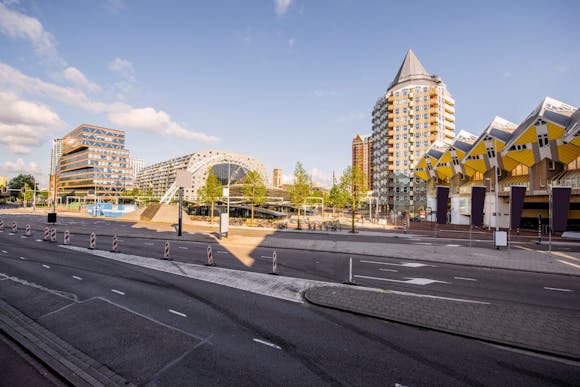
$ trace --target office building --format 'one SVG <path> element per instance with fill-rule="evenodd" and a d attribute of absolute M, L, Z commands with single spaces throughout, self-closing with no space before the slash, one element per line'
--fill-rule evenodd
<path fill-rule="evenodd" d="M 372 165 L 373 195 L 378 202 L 382 211 L 392 212 L 396 208 L 399 214 L 408 211 L 412 213 L 426 206 L 426 190 L 421 180 L 415 178 L 412 169 L 415 162 L 424 155 L 431 144 L 438 140 L 442 142 L 453 137 L 455 128 L 455 114 L 454 101 L 440 77 L 429 74 L 413 52 L 409 49 L 395 77 L 384 94 L 379 97 L 372 111 Z"/>
<path fill-rule="evenodd" d="M 353 171 L 356 167 L 360 171 L 364 173 L 367 184 L 367 188 L 369 191 L 373 189 L 373 173 L 372 154 L 373 148 L 372 137 L 369 135 L 363 135 L 357 134 L 352 142 L 352 164 Z"/>
<path fill-rule="evenodd" d="M 273 170 L 272 181 L 272 186 L 275 188 L 280 188 L 282 184 L 282 170 L 280 169 L 275 169 Z"/>
<path fill-rule="evenodd" d="M 129 164 L 129 152 L 125 147 L 125 132 L 118 130 L 83 124 L 63 137 L 61 146 L 62 150 L 60 160 L 58 164 L 57 185 L 58 194 L 70 196 L 95 196 L 104 201 L 115 200 L 130 184 L 132 179 Z"/>

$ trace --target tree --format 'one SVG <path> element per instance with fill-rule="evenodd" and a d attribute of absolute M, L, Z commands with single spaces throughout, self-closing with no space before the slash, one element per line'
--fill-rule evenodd
<path fill-rule="evenodd" d="M 300 162 L 297 162 L 294 173 L 294 183 L 289 189 L 290 199 L 293 204 L 297 207 L 298 211 L 298 220 L 297 229 L 301 229 L 300 223 L 300 219 L 301 209 L 310 193 L 311 187 L 311 181 L 310 177 Z"/>
<path fill-rule="evenodd" d="M 15 177 L 8 182 L 8 188 L 12 190 L 21 190 L 24 186 L 26 190 L 26 195 L 30 189 L 31 191 L 35 184 L 35 179 L 32 175 L 28 174 L 20 174 Z M 14 192 L 14 193 L 10 194 L 14 196 L 19 196 L 19 193 Z"/>
<path fill-rule="evenodd" d="M 340 185 L 334 184 L 330 191 L 329 195 L 328 200 L 329 205 L 332 205 L 333 209 L 333 214 L 335 214 L 335 210 L 338 206 L 338 208 L 343 208 L 347 205 L 348 199 L 346 193 L 342 190 Z"/>
<path fill-rule="evenodd" d="M 254 170 L 248 172 L 243 181 L 243 193 L 245 201 L 251 206 L 251 226 L 253 226 L 254 216 L 254 207 L 263 204 L 266 200 L 266 187 L 263 178 L 258 171 Z"/>
<path fill-rule="evenodd" d="M 347 198 L 351 205 L 351 213 L 352 227 L 351 232 L 355 233 L 355 213 L 358 206 L 365 196 L 368 189 L 367 179 L 365 173 L 358 167 L 353 168 L 349 166 L 343 173 L 340 180 L 341 189 L 346 193 Z"/>
<path fill-rule="evenodd" d="M 211 208 L 210 217 L 210 222 L 213 222 L 213 218 L 215 202 L 222 197 L 222 185 L 212 169 L 210 169 L 206 181 L 204 185 L 198 189 L 198 195 L 202 203 L 210 204 Z"/>

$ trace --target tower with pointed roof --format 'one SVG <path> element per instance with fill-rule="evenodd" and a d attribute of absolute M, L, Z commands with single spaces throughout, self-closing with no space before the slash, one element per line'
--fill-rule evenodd
<path fill-rule="evenodd" d="M 426 191 L 419 180 L 415 181 L 413 170 L 415 163 L 435 141 L 446 141 L 454 137 L 455 125 L 455 102 L 439 76 L 428 73 L 413 51 L 409 48 L 400 67 L 385 93 L 378 98 L 372 111 L 372 131 L 373 151 L 372 155 L 373 175 L 373 193 L 384 211 L 401 214 L 409 211 L 412 215 L 426 207 Z"/>

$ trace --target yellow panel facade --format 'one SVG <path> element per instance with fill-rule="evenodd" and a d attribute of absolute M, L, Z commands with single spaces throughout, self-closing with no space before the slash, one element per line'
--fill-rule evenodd
<path fill-rule="evenodd" d="M 477 159 L 479 160 L 467 160 L 464 162 L 464 166 L 473 170 L 478 172 L 485 173 L 486 172 L 488 168 L 486 165 L 485 160 L 481 159 Z"/>
<path fill-rule="evenodd" d="M 534 143 L 538 141 L 536 130 L 534 125 L 531 125 L 519 138 L 516 142 L 514 143 L 519 145 L 523 144 Z"/>
<path fill-rule="evenodd" d="M 536 162 L 534 157 L 533 150 L 529 149 L 525 150 L 508 152 L 506 156 L 506 158 L 508 157 L 513 159 L 514 160 L 518 163 L 524 164 L 525 166 L 529 167 L 533 166 Z"/>
<path fill-rule="evenodd" d="M 558 156 L 561 162 L 568 164 L 569 163 L 574 160 L 579 156 L 580 156 L 580 148 L 576 147 L 575 145 L 567 144 L 562 144 L 557 147 L 558 151 Z"/>

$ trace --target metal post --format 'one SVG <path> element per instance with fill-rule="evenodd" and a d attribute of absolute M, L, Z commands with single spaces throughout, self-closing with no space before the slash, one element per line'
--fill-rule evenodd
<path fill-rule="evenodd" d="M 469 246 L 471 249 L 472 245 L 472 225 L 470 222 L 469 233 Z"/>
<path fill-rule="evenodd" d="M 349 260 L 349 283 L 353 283 L 352 278 L 353 278 L 352 273 L 352 257 L 350 257 Z"/>
<path fill-rule="evenodd" d="M 182 216 L 183 196 L 183 187 L 179 187 L 179 200 L 178 219 L 178 236 L 182 236 Z"/>
<path fill-rule="evenodd" d="M 553 218 L 553 201 L 552 192 L 552 188 L 550 185 L 549 204 L 549 221 L 548 228 L 549 248 L 549 253 L 551 253 L 552 249 L 552 242 L 551 238 L 552 234 Z"/>

